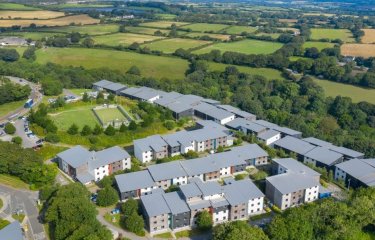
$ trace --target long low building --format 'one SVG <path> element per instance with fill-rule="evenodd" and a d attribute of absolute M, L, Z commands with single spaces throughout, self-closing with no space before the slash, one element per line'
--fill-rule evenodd
<path fill-rule="evenodd" d="M 56 158 L 59 164 L 59 168 L 71 177 L 76 180 L 77 180 L 83 184 L 87 184 L 94 181 L 100 181 L 104 177 L 116 172 L 131 168 L 131 160 L 130 156 L 126 151 L 121 148 L 116 146 L 96 152 L 87 150 L 81 146 L 77 145 L 77 146 L 57 154 Z"/>
<path fill-rule="evenodd" d="M 221 153 L 211 154 L 206 157 L 180 161 L 176 161 L 160 164 L 150 165 L 147 170 L 141 172 L 122 174 L 115 177 L 117 185 L 122 201 L 126 200 L 130 197 L 134 198 L 151 193 L 154 189 L 159 188 L 166 190 L 172 185 L 180 186 L 188 184 L 190 180 L 198 178 L 202 181 L 212 181 L 237 174 L 245 171 L 247 167 L 264 165 L 268 163 L 268 153 L 256 144 L 248 144 L 241 146 L 232 148 L 229 150 Z"/>
<path fill-rule="evenodd" d="M 249 216 L 259 214 L 263 212 L 264 194 L 249 179 L 231 182 L 222 186 L 216 182 L 203 182 L 199 179 L 195 178 L 189 184 L 181 186 L 178 192 L 165 193 L 159 191 L 150 195 L 141 196 L 141 202 L 142 212 L 145 219 L 147 229 L 151 234 L 155 234 L 171 230 L 188 228 L 196 226 L 197 215 L 204 210 L 211 214 L 214 225 L 225 222 L 230 221 L 247 219 Z"/>
<path fill-rule="evenodd" d="M 346 184 L 344 185 L 355 188 L 362 187 L 375 187 L 375 159 L 353 159 L 348 161 L 343 162 L 336 165 L 335 176 L 335 180 L 342 181 Z"/>

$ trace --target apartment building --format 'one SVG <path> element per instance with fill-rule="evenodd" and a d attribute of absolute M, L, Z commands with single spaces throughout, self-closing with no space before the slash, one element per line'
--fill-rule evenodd
<path fill-rule="evenodd" d="M 168 157 L 168 146 L 167 144 L 160 135 L 152 135 L 154 136 L 150 136 L 143 139 L 134 140 L 134 153 L 135 157 L 143 163 L 145 163 L 149 162 L 153 160 L 160 159 L 167 157 Z"/>
<path fill-rule="evenodd" d="M 285 151 L 285 152 L 289 154 L 293 153 L 297 155 L 297 159 L 300 161 L 304 161 L 304 155 L 308 152 L 315 148 L 315 146 L 307 142 L 297 138 L 289 136 L 287 136 L 273 143 L 273 147 L 276 149 L 281 149 Z"/>
<path fill-rule="evenodd" d="M 315 148 L 305 154 L 303 162 L 307 164 L 311 164 L 316 167 L 323 167 L 327 169 L 328 170 L 334 170 L 334 165 L 339 163 L 343 161 L 345 157 L 341 154 L 337 152 L 331 150 L 325 147 L 315 147 Z"/>
<path fill-rule="evenodd" d="M 175 185 L 177 186 L 187 184 L 188 180 L 187 175 L 185 171 L 180 162 L 181 161 L 174 161 L 169 163 L 150 165 L 148 168 L 148 172 L 149 170 L 150 174 L 158 187 L 163 188 L 164 190 L 168 189 L 171 185 Z"/>
<path fill-rule="evenodd" d="M 340 163 L 335 166 L 335 179 L 339 181 L 344 181 L 345 185 L 353 188 L 364 187 L 375 187 L 375 159 L 351 159 L 351 160 Z"/>
<path fill-rule="evenodd" d="M 117 146 L 102 150 L 97 152 L 88 150 L 78 145 L 77 146 L 57 154 L 56 158 L 59 164 L 59 168 L 74 179 L 75 179 L 84 184 L 87 184 L 93 181 L 100 181 L 104 177 L 116 172 L 131 168 L 131 160 L 130 156 L 126 151 L 121 148 Z"/>
<path fill-rule="evenodd" d="M 258 134 L 257 139 L 262 142 L 266 144 L 266 145 L 270 145 L 272 146 L 274 142 L 280 139 L 281 137 L 281 133 L 277 131 L 273 130 L 268 130 L 260 134 Z"/>

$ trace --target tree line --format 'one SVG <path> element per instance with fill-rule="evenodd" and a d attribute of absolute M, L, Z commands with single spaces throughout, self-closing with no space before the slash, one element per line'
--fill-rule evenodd
<path fill-rule="evenodd" d="M 27 99 L 30 94 L 31 90 L 29 86 L 27 85 L 21 86 L 23 85 L 13 83 L 8 79 L 4 78 L 0 78 L 0 104 L 3 104 L 15 101 L 19 101 L 22 100 Z"/>

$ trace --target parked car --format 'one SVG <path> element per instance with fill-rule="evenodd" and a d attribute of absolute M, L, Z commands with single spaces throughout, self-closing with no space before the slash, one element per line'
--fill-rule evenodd
<path fill-rule="evenodd" d="M 118 208 L 114 208 L 116 209 L 111 210 L 111 214 L 119 214 L 120 213 L 120 209 Z"/>
<path fill-rule="evenodd" d="M 93 193 L 90 198 L 91 201 L 95 203 L 96 203 L 97 197 L 97 193 Z"/>

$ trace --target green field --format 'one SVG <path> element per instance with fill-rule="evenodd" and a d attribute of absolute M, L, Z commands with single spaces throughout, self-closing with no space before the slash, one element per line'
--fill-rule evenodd
<path fill-rule="evenodd" d="M 0 105 L 0 117 L 4 116 L 17 109 L 23 106 L 25 102 L 25 100 L 21 100 L 21 101 L 12 102 L 3 104 Z"/>
<path fill-rule="evenodd" d="M 155 14 L 156 16 L 164 20 L 172 20 L 176 18 L 176 15 L 172 14 Z"/>
<path fill-rule="evenodd" d="M 284 79 L 281 72 L 275 69 L 267 68 L 255 68 L 243 66 L 234 66 L 240 71 L 238 72 L 246 73 L 252 75 L 259 75 L 265 77 L 266 79 L 273 80 L 284 80 Z M 233 65 L 229 65 L 220 63 L 209 62 L 209 67 L 211 71 L 224 71 L 226 67 L 231 66 Z"/>
<path fill-rule="evenodd" d="M 140 24 L 140 26 L 146 27 L 161 28 L 170 28 L 172 24 L 175 24 L 177 26 L 181 26 L 189 24 L 190 23 L 185 22 L 181 22 L 167 21 L 159 21 L 155 22 L 148 22 Z"/>
<path fill-rule="evenodd" d="M 192 31 L 199 32 L 218 32 L 225 28 L 226 28 L 230 25 L 218 24 L 198 23 L 194 23 L 196 24 L 193 24 L 181 27 L 181 29 L 191 29 Z"/>
<path fill-rule="evenodd" d="M 193 48 L 194 48 L 207 44 L 212 43 L 208 41 L 195 40 L 193 39 L 171 38 L 173 39 L 167 39 L 146 44 L 143 46 L 146 46 L 152 50 L 156 50 L 161 51 L 165 53 L 174 53 L 177 49 L 182 48 L 186 50 Z"/>
<path fill-rule="evenodd" d="M 317 40 L 324 39 L 328 39 L 332 40 L 339 39 L 345 42 L 354 42 L 355 38 L 354 40 L 352 33 L 347 29 L 332 29 L 316 28 L 312 28 L 311 31 L 311 39 Z"/>
<path fill-rule="evenodd" d="M 268 36 L 274 39 L 277 39 L 280 35 L 280 33 L 258 33 L 260 34 L 256 34 L 256 36 Z"/>
<path fill-rule="evenodd" d="M 115 24 L 99 24 L 95 25 L 77 26 L 56 27 L 48 28 L 44 28 L 43 31 L 52 32 L 67 33 L 76 32 L 80 32 L 81 34 L 94 35 L 100 35 L 112 33 L 115 33 L 119 31 L 119 25 Z"/>
<path fill-rule="evenodd" d="M 194 32 L 186 34 L 186 36 L 194 38 L 205 36 L 207 36 L 214 39 L 223 40 L 221 41 L 229 40 L 230 36 L 230 35 L 219 34 L 203 33 Z"/>
<path fill-rule="evenodd" d="M 248 33 L 252 33 L 256 31 L 257 29 L 257 27 L 243 26 L 232 26 L 230 27 L 224 31 L 225 33 L 229 34 L 233 34 L 238 35 L 244 32 Z"/>
<path fill-rule="evenodd" d="M 311 61 L 313 61 L 313 59 L 305 57 L 297 56 L 293 56 L 289 57 L 289 60 L 293 62 L 301 59 Z"/>
<path fill-rule="evenodd" d="M 65 131 L 74 123 L 78 126 L 80 130 L 81 130 L 84 125 L 89 125 L 87 126 L 93 127 L 97 124 L 99 124 L 96 117 L 91 109 L 95 106 L 87 105 L 82 105 L 84 106 L 78 105 L 79 106 L 72 105 L 72 106 L 65 110 L 50 114 L 51 119 L 52 119 L 58 128 L 59 130 L 63 130 Z"/>
<path fill-rule="evenodd" d="M 227 51 L 238 52 L 246 54 L 269 54 L 274 52 L 283 46 L 281 43 L 264 41 L 254 40 L 247 39 L 247 40 L 238 41 L 227 43 L 220 43 L 214 44 L 204 48 L 203 48 L 193 52 L 197 54 L 207 53 L 213 50 L 219 50 L 223 53 Z"/>
<path fill-rule="evenodd" d="M 327 42 L 316 42 L 308 41 L 303 44 L 303 48 L 310 48 L 314 47 L 316 48 L 320 51 L 325 48 L 330 48 L 334 47 L 335 44 Z"/>
<path fill-rule="evenodd" d="M 44 64 L 50 62 L 67 66 L 81 66 L 87 68 L 99 68 L 104 67 L 125 72 L 132 66 L 137 66 L 140 68 L 142 76 L 150 77 L 176 79 L 184 78 L 184 74 L 188 66 L 188 61 L 182 59 L 160 56 L 145 55 L 132 52 L 128 52 L 111 50 L 91 49 L 83 48 L 48 48 L 36 51 L 37 58 L 36 62 Z M 173 71 L 170 70 L 173 65 Z"/>
<path fill-rule="evenodd" d="M 9 186 L 13 188 L 22 189 L 29 189 L 29 185 L 18 178 L 16 177 L 4 174 L 0 174 L 0 184 L 3 184 Z"/>
<path fill-rule="evenodd" d="M 105 109 L 95 110 L 96 113 L 100 119 L 104 124 L 116 120 L 126 120 L 127 118 L 122 114 L 118 108 L 107 108 Z"/>
<path fill-rule="evenodd" d="M 146 34 L 150 35 L 154 35 L 155 32 L 159 30 L 154 28 L 140 27 L 135 27 L 129 26 L 131 27 L 126 27 L 126 31 L 133 33 Z M 161 29 L 160 32 L 167 34 L 171 31 L 169 30 L 165 30 Z"/>
<path fill-rule="evenodd" d="M 342 96 L 349 97 L 351 98 L 353 102 L 357 102 L 366 101 L 370 103 L 375 104 L 375 89 L 367 89 L 347 84 L 339 83 L 331 81 L 318 79 L 314 78 L 315 82 L 325 90 L 326 96 L 328 96 L 335 97 L 340 95 Z"/>
<path fill-rule="evenodd" d="M 112 7 L 112 5 L 108 4 L 82 4 L 66 3 L 67 4 L 63 4 L 51 5 L 51 7 L 60 9 L 65 8 L 97 8 Z"/>
<path fill-rule="evenodd" d="M 28 6 L 22 5 L 23 4 L 6 3 L 0 3 L 0 10 L 40 10 L 40 9 Z"/>
<path fill-rule="evenodd" d="M 25 39 L 40 40 L 43 38 L 47 38 L 55 36 L 60 36 L 64 34 L 59 33 L 55 33 L 37 32 L 11 32 L 7 33 L 1 34 L 1 37 L 10 36 L 17 36 L 25 38 Z"/>
<path fill-rule="evenodd" d="M 128 46 L 135 42 L 139 43 L 143 43 L 152 41 L 160 39 L 163 39 L 163 37 L 154 36 L 150 35 L 145 35 L 129 33 L 116 33 L 114 34 L 98 36 L 94 37 L 95 44 L 101 45 L 114 46 L 122 45 L 124 46 Z"/>

